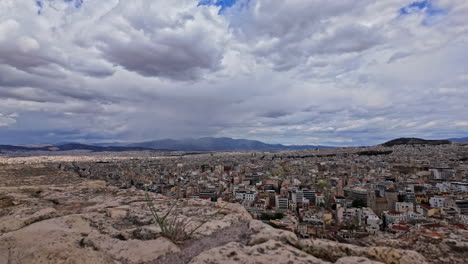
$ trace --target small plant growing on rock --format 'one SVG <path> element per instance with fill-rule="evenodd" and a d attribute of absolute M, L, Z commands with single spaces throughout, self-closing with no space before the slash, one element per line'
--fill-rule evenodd
<path fill-rule="evenodd" d="M 147 204 L 153 218 L 161 230 L 162 235 L 175 243 L 181 243 L 182 241 L 190 239 L 197 230 L 206 223 L 212 219 L 224 209 L 228 204 L 228 202 L 224 205 L 218 210 L 213 214 L 205 217 L 203 221 L 194 227 L 191 227 L 194 225 L 192 220 L 180 218 L 176 215 L 172 215 L 174 211 L 177 207 L 179 202 L 179 198 L 172 204 L 167 212 L 163 215 L 159 215 L 157 212 L 152 199 L 147 189 L 145 193 Z"/>

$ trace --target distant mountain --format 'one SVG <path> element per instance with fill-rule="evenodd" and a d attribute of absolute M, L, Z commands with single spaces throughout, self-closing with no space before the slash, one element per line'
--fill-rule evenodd
<path fill-rule="evenodd" d="M 448 140 L 428 140 L 417 138 L 399 138 L 387 142 L 382 144 L 384 146 L 389 147 L 397 145 L 437 145 L 450 144 L 452 143 Z"/>
<path fill-rule="evenodd" d="M 450 141 L 456 143 L 468 143 L 468 137 L 464 137 L 466 138 L 453 138 L 447 139 Z"/>
<path fill-rule="evenodd" d="M 49 152 L 62 151 L 85 150 L 95 152 L 113 152 L 136 151 L 267 151 L 290 150 L 299 150 L 313 148 L 333 148 L 331 147 L 323 146 L 297 145 L 289 146 L 278 144 L 269 144 L 253 140 L 225 138 L 217 138 L 206 137 L 197 139 L 185 139 L 179 140 L 169 139 L 159 140 L 137 143 L 102 143 L 92 144 L 70 143 L 62 143 L 54 145 L 25 145 L 21 146 L 5 145 L 0 145 L 0 152 L 11 152 L 44 151 Z"/>
<path fill-rule="evenodd" d="M 207 137 L 195 139 L 179 139 L 181 140 L 169 139 L 157 140 L 130 144 L 126 146 L 158 149 L 169 149 L 179 151 L 258 151 L 265 150 L 263 151 L 286 150 L 298 150 L 314 148 L 333 148 L 325 146 L 299 145 L 288 146 L 279 144 L 269 144 L 254 140 L 240 139 L 236 139 L 224 137 L 219 138 Z"/>
<path fill-rule="evenodd" d="M 111 146 L 105 147 L 90 145 L 75 143 L 68 143 L 70 144 L 56 145 L 52 146 L 34 147 L 19 146 L 5 145 L 0 145 L 0 152 L 11 151 L 63 151 L 82 150 L 86 150 L 96 152 L 112 152 L 135 151 L 155 151 L 155 149 L 152 149 L 140 147 L 129 147 Z"/>
<path fill-rule="evenodd" d="M 92 145 L 97 146 L 107 147 L 111 146 L 115 147 L 116 146 L 120 147 L 124 147 L 130 144 L 131 143 L 119 142 L 105 142 L 103 143 L 92 143 Z"/>

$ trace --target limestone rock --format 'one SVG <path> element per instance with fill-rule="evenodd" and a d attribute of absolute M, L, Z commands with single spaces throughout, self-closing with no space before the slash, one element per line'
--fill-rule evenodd
<path fill-rule="evenodd" d="M 344 257 L 339 259 L 335 264 L 383 264 L 382 262 L 370 260 L 367 258 L 361 257 L 357 257 L 351 256 L 353 257 Z"/>
<path fill-rule="evenodd" d="M 24 227 L 30 224 L 57 216 L 57 211 L 53 208 L 45 208 L 36 212 L 31 215 L 22 216 L 18 214 L 13 216 L 7 217 L 0 222 L 0 233 L 14 231 Z"/>
<path fill-rule="evenodd" d="M 7 233 L 0 237 L 0 264 L 9 263 L 108 263 L 118 263 L 104 253 L 79 247 L 79 242 L 86 234 L 92 230 L 88 223 L 79 216 L 68 216 L 66 217 L 56 218 L 37 222 L 21 229 Z"/>
<path fill-rule="evenodd" d="M 420 254 L 411 250 L 404 250 L 387 247 L 372 247 L 366 248 L 348 244 L 344 244 L 331 241 L 316 239 L 310 239 L 306 240 L 301 240 L 300 243 L 304 251 L 317 257 L 330 261 L 336 261 L 342 257 L 353 256 L 365 257 L 370 259 L 379 261 L 388 264 L 404 264 L 427 263 L 425 258 Z"/>
<path fill-rule="evenodd" d="M 274 228 L 260 221 L 256 220 L 252 220 L 249 224 L 249 228 L 254 232 L 254 234 L 249 242 L 249 245 L 254 245 L 262 243 L 269 240 L 275 240 L 283 242 L 287 244 L 294 245 L 298 245 L 299 240 L 295 234 L 291 232 Z"/>
<path fill-rule="evenodd" d="M 368 249 L 366 253 L 368 257 L 381 261 L 388 264 L 407 264 L 422 263 L 426 263 L 425 258 L 420 254 L 414 251 L 410 250 L 403 250 L 386 247 L 374 247 Z"/>
<path fill-rule="evenodd" d="M 245 246 L 236 242 L 232 242 L 220 247 L 214 248 L 204 252 L 191 260 L 190 264 L 236 264 L 240 263 L 247 264 L 270 264 L 274 263 L 315 264 L 324 264 L 328 263 L 307 254 L 293 247 L 274 240 L 269 240 L 264 243 L 252 246 Z"/>
<path fill-rule="evenodd" d="M 225 214 L 229 216 L 235 215 L 239 221 L 247 221 L 252 220 L 252 217 L 242 205 L 233 203 L 226 204 L 225 202 L 218 201 L 216 205 L 218 207 L 221 209 L 220 213 Z"/>
<path fill-rule="evenodd" d="M 128 216 L 128 208 L 120 207 L 118 208 L 110 208 L 106 209 L 106 215 L 114 219 L 119 219 L 124 218 Z"/>
<path fill-rule="evenodd" d="M 113 258 L 121 261 L 125 263 L 137 263 L 153 261 L 159 257 L 170 253 L 180 251 L 179 247 L 166 238 L 162 237 L 152 240 L 132 240 L 124 241 L 112 238 L 108 236 L 102 235 L 96 232 L 92 232 L 88 237 L 84 239 L 82 243 L 86 246 L 94 249 L 98 251 L 104 252 Z"/>
<path fill-rule="evenodd" d="M 0 197 L 0 209 L 15 206 L 15 204 L 12 198 L 8 197 Z"/>

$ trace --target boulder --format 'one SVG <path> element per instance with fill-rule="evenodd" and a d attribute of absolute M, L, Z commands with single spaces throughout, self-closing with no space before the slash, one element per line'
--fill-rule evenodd
<path fill-rule="evenodd" d="M 297 237 L 294 233 L 284 230 L 277 229 L 260 221 L 256 220 L 252 220 L 249 224 L 249 228 L 254 232 L 248 244 L 251 245 L 256 245 L 264 242 L 270 240 L 274 240 L 283 242 L 290 245 L 297 246 L 299 241 Z"/>

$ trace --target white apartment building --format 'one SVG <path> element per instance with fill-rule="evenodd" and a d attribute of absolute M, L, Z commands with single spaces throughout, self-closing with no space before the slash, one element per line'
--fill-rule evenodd
<path fill-rule="evenodd" d="M 235 195 L 236 199 L 251 201 L 255 201 L 257 196 L 257 194 L 256 192 L 248 191 L 237 191 Z"/>
<path fill-rule="evenodd" d="M 430 206 L 436 208 L 443 208 L 445 203 L 445 197 L 435 196 L 430 198 L 429 201 Z"/>

